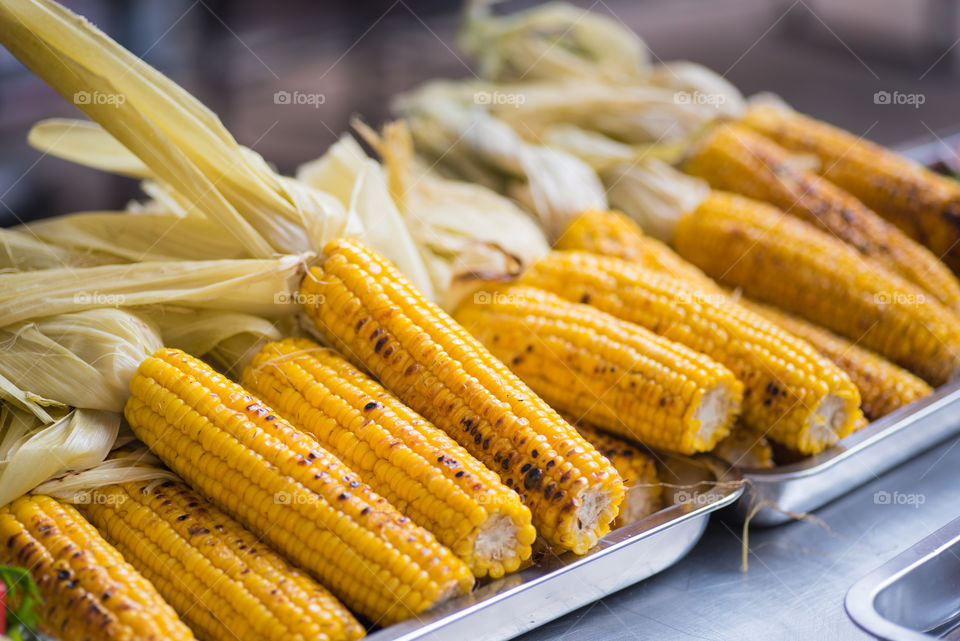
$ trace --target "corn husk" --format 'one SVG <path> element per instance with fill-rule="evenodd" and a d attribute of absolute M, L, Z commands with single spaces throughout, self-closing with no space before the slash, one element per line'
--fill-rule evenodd
<path fill-rule="evenodd" d="M 79 267 L 120 262 L 118 259 L 93 252 L 73 250 L 44 242 L 27 230 L 0 229 L 0 274 L 19 271 L 29 271 L 61 267 Z"/>
<path fill-rule="evenodd" d="M 87 212 L 49 218 L 29 223 L 20 229 L 50 244 L 79 252 L 92 252 L 128 262 L 152 262 L 186 260 L 216 260 L 246 258 L 248 254 L 233 236 L 222 234 L 219 225 L 201 216 L 186 216 L 175 213 L 150 211 L 136 214 L 112 212 Z"/>
<path fill-rule="evenodd" d="M 419 150 L 443 163 L 456 154 L 470 159 L 475 172 L 485 171 L 489 174 L 502 176 L 501 190 L 524 203 L 538 218 L 551 239 L 563 231 L 572 217 L 587 209 L 606 209 L 607 203 L 603 187 L 594 171 L 583 161 L 563 151 L 526 142 L 506 124 L 475 105 L 466 104 L 459 95 L 459 90 L 448 83 L 435 82 L 402 97 L 396 107 L 404 114 Z M 490 178 L 484 184 L 497 184 L 496 178 Z M 464 177 L 473 178 L 468 171 Z"/>
<path fill-rule="evenodd" d="M 611 205 L 633 219 L 643 228 L 644 232 L 665 242 L 670 242 L 677 223 L 683 215 L 693 211 L 710 193 L 709 185 L 705 181 L 682 173 L 655 157 L 638 162 L 618 164 L 602 172 L 602 179 L 607 187 Z"/>
<path fill-rule="evenodd" d="M 494 3 L 489 0 L 471 0 L 467 5 L 464 24 L 459 37 L 459 46 L 477 61 L 481 76 L 503 82 L 565 78 L 592 79 L 599 78 L 610 81 L 624 81 L 644 76 L 649 68 L 648 52 L 642 40 L 615 20 L 565 3 L 547 3 L 528 10 L 501 17 L 492 15 L 490 8 Z"/>
<path fill-rule="evenodd" d="M 0 5 L 0 41 L 29 68 L 98 123 L 116 140 L 111 144 L 88 129 L 75 133 L 90 144 L 103 146 L 85 156 L 93 166 L 117 165 L 118 143 L 138 158 L 154 178 L 186 212 L 199 213 L 220 226 L 221 232 L 232 236 L 254 258 L 311 251 L 333 236 L 354 234 L 362 231 L 334 197 L 275 173 L 258 154 L 237 144 L 215 116 L 187 92 L 123 48 L 79 16 L 49 0 L 16 0 Z M 74 159 L 83 145 L 72 145 Z"/>
<path fill-rule="evenodd" d="M 121 416 L 115 412 L 81 409 L 69 411 L 49 423 L 42 423 L 29 412 L 4 404 L 0 409 L 0 507 L 31 490 L 44 481 L 68 470 L 95 466 L 107 456 L 119 431 Z"/>
<path fill-rule="evenodd" d="M 355 121 L 353 125 L 382 158 L 389 181 L 390 192 L 427 266 L 442 305 L 450 310 L 482 280 L 505 280 L 513 278 L 550 250 L 543 232 L 532 218 L 511 201 L 480 185 L 441 178 L 413 156 L 413 141 L 408 128 L 403 121 L 389 123 L 379 135 L 361 122 Z"/>
<path fill-rule="evenodd" d="M 344 136 L 322 156 L 299 167 L 297 174 L 298 180 L 311 187 L 331 193 L 360 221 L 364 229 L 364 240 L 394 263 L 430 299 L 436 298 L 431 278 L 406 225 L 390 195 L 387 179 L 381 166 L 367 155 L 351 136 Z"/>
<path fill-rule="evenodd" d="M 180 481 L 179 477 L 163 466 L 162 462 L 139 443 L 133 447 L 126 447 L 111 453 L 107 459 L 85 468 L 74 468 L 47 480 L 32 490 L 35 493 L 49 495 L 69 503 L 80 505 L 95 503 L 104 499 L 97 494 L 96 489 L 106 486 L 119 483 L 145 481 Z"/>
<path fill-rule="evenodd" d="M 211 309 L 244 313 L 274 319 L 298 311 L 297 294 L 300 279 L 311 254 L 299 256 L 284 256 L 272 259 L 160 262 L 100 266 L 77 269 L 59 268 L 23 273 L 0 274 L 0 327 L 37 317 L 107 307 L 134 307 L 159 304 L 174 304 L 199 309 Z"/>
<path fill-rule="evenodd" d="M 0 374 L 23 390 L 65 406 L 119 412 L 129 396 L 129 380 L 142 360 L 162 345 L 159 329 L 147 320 L 133 314 L 113 309 L 94 309 L 73 314 L 57 315 L 19 323 L 0 329 L 0 344 L 4 355 L 0 362 Z"/>

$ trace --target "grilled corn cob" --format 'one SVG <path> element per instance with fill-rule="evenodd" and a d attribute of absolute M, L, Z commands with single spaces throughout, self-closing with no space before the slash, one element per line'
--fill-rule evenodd
<path fill-rule="evenodd" d="M 172 469 L 220 508 L 244 524 L 289 559 L 313 574 L 352 610 L 376 623 L 391 623 L 408 617 L 471 588 L 473 580 L 468 568 L 428 532 L 411 523 L 310 436 L 294 428 L 261 401 L 198 360 L 176 349 L 162 348 L 141 363 L 131 382 L 131 396 L 124 413 L 135 434 Z"/>
<path fill-rule="evenodd" d="M 673 244 L 679 253 L 725 285 L 742 289 L 747 296 L 797 314 L 873 350 L 936 385 L 946 382 L 960 365 L 960 319 L 921 290 L 875 263 L 868 261 L 843 242 L 764 203 L 715 190 L 695 211 L 681 217 L 673 234 Z"/>
<path fill-rule="evenodd" d="M 315 325 L 341 352 L 371 372 L 402 401 L 449 434 L 478 459 L 499 474 L 504 483 L 518 492 L 531 510 L 538 533 L 556 546 L 583 554 L 608 530 L 625 492 L 617 471 L 553 410 L 436 305 L 426 300 L 394 266 L 358 242 L 340 239 L 327 244 L 323 265 L 309 270 L 300 287 Z"/>
<path fill-rule="evenodd" d="M 688 454 L 709 450 L 729 432 L 742 401 L 742 384 L 722 365 L 699 353 L 586 305 L 575 304 L 540 289 L 514 285 L 478 294 L 458 308 L 453 316 L 541 397 L 560 411 L 649 446 Z"/>
<path fill-rule="evenodd" d="M 622 478 L 627 489 L 626 496 L 613 526 L 617 528 L 633 523 L 659 510 L 662 506 L 663 487 L 660 482 L 655 461 L 652 456 L 643 452 L 634 445 L 617 437 L 578 422 L 575 426 L 579 433 L 613 464 Z"/>
<path fill-rule="evenodd" d="M 711 357 L 728 367 L 744 384 L 743 419 L 747 424 L 796 449 L 809 453 L 818 452 L 848 434 L 859 415 L 859 395 L 856 388 L 842 371 L 807 344 L 736 304 L 722 293 L 696 289 L 688 282 L 642 268 L 620 259 L 583 252 L 554 252 L 532 265 L 522 279 L 525 283 L 551 291 L 569 300 L 587 303 L 624 320 L 632 322 Z"/>
<path fill-rule="evenodd" d="M 416 414 L 376 382 L 340 356 L 306 339 L 288 339 L 266 345 L 243 372 L 243 384 L 280 412 L 291 423 L 315 437 L 323 445 L 361 475 L 364 481 L 410 518 L 432 532 L 470 566 L 476 575 L 497 577 L 517 569 L 523 559 L 529 557 L 535 534 L 529 511 L 517 494 L 502 484 L 496 474 L 484 466 L 447 435 Z"/>
<path fill-rule="evenodd" d="M 640 226 L 621 212 L 590 210 L 575 217 L 554 245 L 557 250 L 585 251 L 619 258 L 636 263 L 647 269 L 667 273 L 676 278 L 686 279 L 702 288 L 717 288 L 716 284 L 699 269 L 679 256 L 669 246 L 654 238 L 644 234 Z"/>
<path fill-rule="evenodd" d="M 712 454 L 724 460 L 732 466 L 755 469 L 760 468 L 769 468 L 774 466 L 773 450 L 770 444 L 762 433 L 739 424 L 734 426 L 730 434 L 717 445 Z"/>
<path fill-rule="evenodd" d="M 743 126 L 722 125 L 718 127 L 699 144 L 683 167 L 687 172 L 705 179 L 715 189 L 730 191 L 769 203 L 834 235 L 936 298 L 945 305 L 954 309 L 960 308 L 960 284 L 950 270 L 927 249 L 914 241 L 848 193 L 824 179 L 792 162 L 789 152 L 763 136 Z"/>
<path fill-rule="evenodd" d="M 363 628 L 327 590 L 291 566 L 246 529 L 181 483 L 168 481 L 156 487 L 154 482 L 133 482 L 98 488 L 81 510 L 100 531 L 158 590 L 202 638 L 211 641 L 238 641 L 267 639 L 328 640 L 357 640 L 365 634 Z"/>
<path fill-rule="evenodd" d="M 807 341 L 846 372 L 860 391 L 862 410 L 868 419 L 875 420 L 932 393 L 932 388 L 922 380 L 909 372 L 893 364 L 876 354 L 809 322 L 766 305 L 743 299 L 741 304 L 791 333 Z"/>
<path fill-rule="evenodd" d="M 137 641 L 189 640 L 195 637 L 148 580 L 136 571 L 73 507 L 46 496 L 23 496 L 0 510 L 0 563 L 17 565 L 28 568 L 43 600 L 39 610 L 41 631 L 62 641 L 78 641 L 91 639 Z"/>
<path fill-rule="evenodd" d="M 960 185 L 954 180 L 937 174 L 891 151 L 836 127 L 790 110 L 769 106 L 757 106 L 749 109 L 742 123 L 769 137 L 786 149 L 816 156 L 820 162 L 819 173 L 829 180 L 854 196 L 916 240 L 929 248 L 955 271 L 960 270 Z"/>

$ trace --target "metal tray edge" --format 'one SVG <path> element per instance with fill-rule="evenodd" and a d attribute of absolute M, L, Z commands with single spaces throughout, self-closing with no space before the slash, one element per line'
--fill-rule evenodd
<path fill-rule="evenodd" d="M 551 612 L 547 617 L 532 619 L 509 630 L 504 636 L 484 637 L 507 639 L 544 624 L 593 601 L 650 577 L 678 562 L 701 538 L 710 514 L 736 503 L 744 492 L 743 478 L 736 469 L 728 469 L 722 479 L 731 483 L 730 489 L 722 496 L 703 505 L 692 507 L 688 504 L 667 507 L 636 522 L 613 531 L 604 536 L 593 550 L 554 569 L 546 570 L 535 567 L 510 575 L 481 587 L 470 595 L 454 600 L 416 618 L 375 631 L 366 637 L 370 641 L 409 641 L 446 638 L 441 634 L 443 628 L 464 618 L 486 610 L 494 610 L 497 604 L 508 601 L 517 594 L 563 577 L 576 577 L 579 570 L 621 550 L 635 546 L 684 524 L 694 525 L 699 521 L 698 531 L 683 551 L 656 570 L 609 590 L 604 589 L 579 603 Z"/>
<path fill-rule="evenodd" d="M 845 597 L 844 606 L 849 617 L 859 628 L 877 638 L 892 641 L 926 641 L 935 637 L 900 625 L 884 617 L 875 607 L 876 598 L 883 589 L 891 585 L 917 567 L 926 563 L 944 553 L 960 540 L 960 517 L 949 523 L 891 559 L 855 583 L 848 591 Z"/>

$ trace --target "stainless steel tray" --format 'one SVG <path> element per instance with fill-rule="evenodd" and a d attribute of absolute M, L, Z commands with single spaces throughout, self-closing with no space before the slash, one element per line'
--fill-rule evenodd
<path fill-rule="evenodd" d="M 750 523 L 769 527 L 792 519 L 787 513 L 802 513 L 818 508 L 944 440 L 960 432 L 960 381 L 940 387 L 932 396 L 914 403 L 876 421 L 816 456 L 797 463 L 764 470 L 744 470 L 745 493 L 738 503 L 738 512 L 744 517 L 761 504 Z"/>
<path fill-rule="evenodd" d="M 846 596 L 845 607 L 849 616 L 860 628 L 877 638 L 889 641 L 923 641 L 939 638 L 960 639 L 960 519 L 956 519 L 863 578 L 851 587 Z"/>
<path fill-rule="evenodd" d="M 417 617 L 374 632 L 366 638 L 370 641 L 456 640 L 485 641 L 501 641 L 515 636 L 659 572 L 679 561 L 699 540 L 706 526 L 710 513 L 734 503 L 743 491 L 738 472 L 726 470 L 723 474 L 724 483 L 696 482 L 672 493 L 686 502 L 670 506 L 632 524 L 617 529 L 601 539 L 598 546 L 584 556 L 567 555 L 549 558 L 526 570 L 483 585 L 471 593 Z M 685 462 L 670 461 L 669 469 L 677 476 L 663 480 L 674 484 L 683 483 Z"/>

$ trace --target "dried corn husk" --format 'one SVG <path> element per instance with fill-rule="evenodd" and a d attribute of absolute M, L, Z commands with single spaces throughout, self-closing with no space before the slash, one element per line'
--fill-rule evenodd
<path fill-rule="evenodd" d="M 4 355 L 0 362 L 0 374 L 26 392 L 63 405 L 98 410 L 121 411 L 129 394 L 128 387 L 130 379 L 143 359 L 162 345 L 159 328 L 139 316 L 115 309 L 93 309 L 83 312 L 45 317 L 0 328 L 0 347 Z"/>
<path fill-rule="evenodd" d="M 64 413 L 49 423 L 43 423 L 29 412 L 7 404 L 0 407 L 0 507 L 29 491 L 47 479 L 71 469 L 80 469 L 96 465 L 107 456 L 117 436 L 121 420 L 120 413 L 98 410 L 77 409 Z"/>
<path fill-rule="evenodd" d="M 447 83 L 434 82 L 402 97 L 397 101 L 397 107 L 407 120 L 418 149 L 440 162 L 448 163 L 457 158 L 469 158 L 472 171 L 461 172 L 465 178 L 473 179 L 475 173 L 485 172 L 491 177 L 483 183 L 491 186 L 500 183 L 500 190 L 520 200 L 535 213 L 551 238 L 562 232 L 571 217 L 587 209 L 605 209 L 607 204 L 603 187 L 594 171 L 586 163 L 560 150 L 526 142 L 506 124 L 475 105 L 466 104 L 456 88 Z"/>
<path fill-rule="evenodd" d="M 27 230 L 0 229 L 0 275 L 7 272 L 40 270 L 58 267 L 80 267 L 121 262 L 115 258 L 90 252 L 72 250 L 47 243 L 41 240 Z"/>
<path fill-rule="evenodd" d="M 321 157 L 301 166 L 297 172 L 298 180 L 311 187 L 334 195 L 363 225 L 365 241 L 381 251 L 389 259 L 431 299 L 435 298 L 432 281 L 425 265 L 395 204 L 391 198 L 385 174 L 380 165 L 368 156 L 350 136 L 344 136 Z"/>
<path fill-rule="evenodd" d="M 477 61 L 481 75 L 501 82 L 566 78 L 594 79 L 599 77 L 611 81 L 622 81 L 644 76 L 649 66 L 648 52 L 643 42 L 633 33 L 614 20 L 565 3 L 547 3 L 529 10 L 502 17 L 493 16 L 490 10 L 491 0 L 472 0 L 467 3 L 464 25 L 459 38 L 459 46 Z"/>
<path fill-rule="evenodd" d="M 136 214 L 121 212 L 87 212 L 49 218 L 29 223 L 20 229 L 50 244 L 76 251 L 90 251 L 120 260 L 134 262 L 236 259 L 249 257 L 246 250 L 234 237 L 221 232 L 219 225 L 201 215 L 185 216 L 178 213 L 150 211 Z"/>
<path fill-rule="evenodd" d="M 480 185 L 441 178 L 413 156 L 413 143 L 408 127 L 401 121 L 387 124 L 381 136 L 358 120 L 353 125 L 382 158 L 389 180 L 390 192 L 429 270 L 441 304 L 450 309 L 455 308 L 462 296 L 469 294 L 479 279 L 498 280 L 512 278 L 549 250 L 544 234 L 532 218 L 511 201 Z"/>
<path fill-rule="evenodd" d="M 299 281 L 310 254 L 300 256 L 284 256 L 272 259 L 160 262 L 97 266 L 77 269 L 57 268 L 31 272 L 0 274 L 0 327 L 37 317 L 105 307 L 133 307 L 145 305 L 172 303 L 193 308 L 223 310 L 274 318 L 298 312 L 297 295 Z"/>

